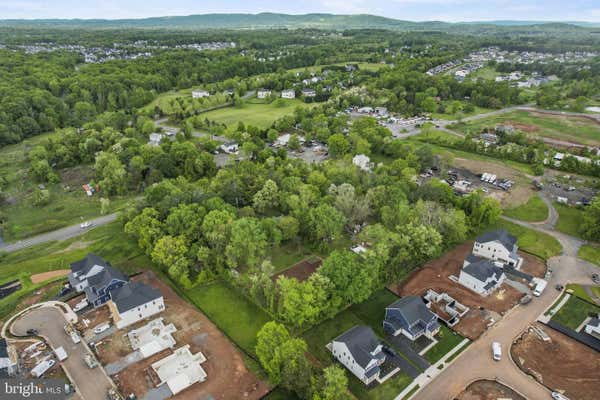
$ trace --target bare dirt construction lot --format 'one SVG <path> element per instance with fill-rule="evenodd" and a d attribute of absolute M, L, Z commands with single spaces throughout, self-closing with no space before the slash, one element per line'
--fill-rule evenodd
<path fill-rule="evenodd" d="M 322 264 L 322 260 L 318 257 L 310 257 L 297 263 L 291 267 L 285 270 L 273 275 L 271 279 L 275 282 L 279 276 L 284 276 L 290 278 L 295 278 L 299 281 L 304 281 L 308 279 L 318 268 Z"/>
<path fill-rule="evenodd" d="M 195 384 L 172 398 L 180 400 L 227 399 L 259 399 L 269 391 L 268 386 L 247 369 L 242 354 L 204 314 L 181 298 L 165 283 L 159 279 L 151 272 L 146 272 L 133 278 L 133 280 L 144 282 L 159 289 L 163 295 L 165 303 L 165 311 L 155 317 L 163 316 L 165 324 L 173 323 L 177 329 L 174 335 L 177 348 L 189 343 L 192 354 L 201 351 L 207 359 L 202 365 L 208 376 L 205 382 Z M 141 399 L 151 387 L 146 370 L 154 362 L 171 353 L 171 349 L 150 358 L 131 365 L 116 375 L 119 387 L 124 395 L 134 394 Z M 116 332 L 106 350 L 117 353 L 107 358 L 118 358 L 119 354 L 132 352 L 128 342 L 124 336 L 128 330 L 137 326 L 132 326 Z"/>
<path fill-rule="evenodd" d="M 528 253 L 520 252 L 520 256 L 523 257 L 523 263 L 521 269 L 522 272 L 529 274 L 533 276 L 543 278 L 545 275 L 547 268 L 544 262 L 539 258 Z"/>
<path fill-rule="evenodd" d="M 499 399 L 522 400 L 526 400 L 526 399 L 509 388 L 497 382 L 488 380 L 480 380 L 469 385 L 455 400 L 495 400 Z"/>
<path fill-rule="evenodd" d="M 71 272 L 70 269 L 65 269 L 61 270 L 57 270 L 31 275 L 30 280 L 35 284 L 59 277 L 62 277 L 67 275 Z"/>
<path fill-rule="evenodd" d="M 445 292 L 461 303 L 472 308 L 453 329 L 462 335 L 474 340 L 479 337 L 485 330 L 488 322 L 485 317 L 488 311 L 499 314 L 505 313 L 516 304 L 523 295 L 511 286 L 504 284 L 494 293 L 486 297 L 480 295 L 449 279 L 450 274 L 458 277 L 465 258 L 472 250 L 473 242 L 469 241 L 447 252 L 441 257 L 426 264 L 420 269 L 414 272 L 404 281 L 398 284 L 390 285 L 389 289 L 401 296 L 414 295 L 422 296 L 428 289 L 432 289 L 439 293 Z"/>
<path fill-rule="evenodd" d="M 546 326 L 539 325 L 551 338 L 551 342 L 544 342 L 534 333 L 530 331 L 525 332 L 511 347 L 511 353 L 512 357 L 519 367 L 549 388 L 559 391 L 565 391 L 565 395 L 571 399 L 584 400 L 595 400 L 599 399 L 600 381 L 600 353 L 596 352 L 587 346 L 572 339 Z"/>

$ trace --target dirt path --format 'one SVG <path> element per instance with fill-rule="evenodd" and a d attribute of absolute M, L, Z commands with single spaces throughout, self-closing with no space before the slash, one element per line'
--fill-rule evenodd
<path fill-rule="evenodd" d="M 30 278 L 31 278 L 32 283 L 37 284 L 51 279 L 68 275 L 70 273 L 70 269 L 62 269 L 60 270 L 56 270 L 32 275 Z"/>
<path fill-rule="evenodd" d="M 479 380 L 469 385 L 466 390 L 459 395 L 456 400 L 496 400 L 498 399 L 527 400 L 510 388 L 497 382 L 489 380 Z"/>

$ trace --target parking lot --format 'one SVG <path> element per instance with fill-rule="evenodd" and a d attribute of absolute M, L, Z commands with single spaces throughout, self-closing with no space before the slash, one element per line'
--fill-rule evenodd
<path fill-rule="evenodd" d="M 44 337 L 53 349 L 63 347 L 69 357 L 61 362 L 64 368 L 83 399 L 88 400 L 106 400 L 107 391 L 113 386 L 110 380 L 103 372 L 102 368 L 98 367 L 93 369 L 88 368 L 84 361 L 84 355 L 89 352 L 82 342 L 75 344 L 64 330 L 64 326 L 67 322 L 61 311 L 52 307 L 42 307 L 28 312 L 17 319 L 11 327 L 11 333 L 17 336 L 27 336 L 27 330 L 32 329 L 38 330 L 40 336 Z"/>

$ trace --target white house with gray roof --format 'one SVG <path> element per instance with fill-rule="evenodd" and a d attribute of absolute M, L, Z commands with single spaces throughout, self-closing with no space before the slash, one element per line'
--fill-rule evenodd
<path fill-rule="evenodd" d="M 159 290 L 141 282 L 132 282 L 128 284 L 111 291 L 111 299 L 108 304 L 114 322 L 118 329 L 125 327 L 149 317 L 161 312 L 165 308 L 163 296 Z"/>
<path fill-rule="evenodd" d="M 368 385 L 379 377 L 380 371 L 380 367 L 385 360 L 385 355 L 383 352 L 383 346 L 371 328 L 366 326 L 355 326 L 333 340 L 330 344 L 329 348 L 336 359 L 340 362 L 358 378 L 365 384 Z"/>
<path fill-rule="evenodd" d="M 506 276 L 503 269 L 497 265 L 491 260 L 470 255 L 466 259 L 457 282 L 466 287 L 483 296 L 487 296 L 498 288 L 503 283 L 506 278 Z"/>
<path fill-rule="evenodd" d="M 587 334 L 591 335 L 600 340 L 600 315 L 596 317 L 591 318 L 585 326 L 584 330 Z"/>
<path fill-rule="evenodd" d="M 414 341 L 423 335 L 431 339 L 439 332 L 440 326 L 437 315 L 431 311 L 422 299 L 418 296 L 407 296 L 398 300 L 386 307 L 385 316 L 383 323 L 384 330 L 394 336 L 401 334 Z"/>
<path fill-rule="evenodd" d="M 494 261 L 499 261 L 502 263 L 518 269 L 521 267 L 523 260 L 518 254 L 517 239 L 505 230 L 496 230 L 484 233 L 476 238 L 473 248 L 473 254 L 476 256 L 485 258 Z"/>

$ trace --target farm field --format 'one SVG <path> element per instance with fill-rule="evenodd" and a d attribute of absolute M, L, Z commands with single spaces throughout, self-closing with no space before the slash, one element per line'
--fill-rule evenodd
<path fill-rule="evenodd" d="M 504 211 L 504 215 L 516 219 L 529 222 L 538 222 L 545 221 L 548 216 L 548 207 L 539 196 L 532 196 L 527 202 L 516 207 L 507 209 Z"/>
<path fill-rule="evenodd" d="M 312 106 L 298 99 L 286 99 L 281 107 L 274 103 L 270 104 L 247 101 L 241 107 L 233 106 L 219 109 L 200 114 L 202 117 L 215 122 L 224 124 L 230 127 L 235 125 L 241 121 L 247 125 L 252 125 L 261 128 L 267 128 L 277 119 L 285 115 L 293 113 L 295 107 L 308 107 Z"/>
<path fill-rule="evenodd" d="M 455 124 L 452 128 L 464 133 L 473 132 L 479 132 L 484 128 L 494 128 L 496 124 L 508 124 L 525 133 L 530 135 L 546 137 L 570 142 L 591 145 L 596 145 L 600 144 L 600 123 L 595 122 L 588 118 L 580 117 L 550 115 L 518 110 L 502 114 L 488 117 L 477 120 Z"/>

